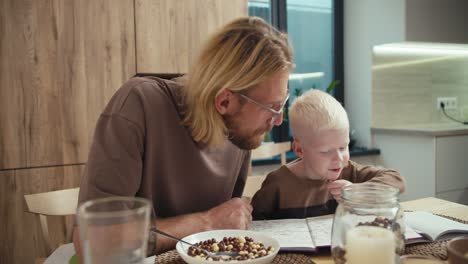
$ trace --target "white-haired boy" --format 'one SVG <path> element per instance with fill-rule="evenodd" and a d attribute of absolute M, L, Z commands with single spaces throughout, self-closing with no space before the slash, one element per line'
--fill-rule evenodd
<path fill-rule="evenodd" d="M 319 90 L 310 90 L 295 100 L 289 111 L 290 124 L 294 139 L 292 146 L 294 152 L 300 158 L 269 173 L 261 188 L 254 196 L 252 200 L 254 219 L 302 218 L 334 213 L 338 203 L 341 199 L 341 190 L 344 186 L 366 182 L 374 182 L 386 184 L 399 188 L 402 193 L 405 188 L 404 180 L 397 171 L 357 164 L 349 159 L 349 121 L 346 111 L 338 101 L 330 95 Z"/>

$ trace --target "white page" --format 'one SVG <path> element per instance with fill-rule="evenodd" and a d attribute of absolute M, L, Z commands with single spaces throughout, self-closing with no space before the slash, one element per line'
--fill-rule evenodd
<path fill-rule="evenodd" d="M 415 231 L 412 227 L 407 224 L 406 223 L 405 236 L 405 240 L 407 240 L 407 243 L 410 244 L 411 240 L 422 238 L 422 236 Z"/>
<path fill-rule="evenodd" d="M 311 238 L 309 229 L 306 223 L 305 219 L 282 219 L 280 220 L 265 220 L 253 221 L 250 230 L 252 230 L 264 233 L 274 238 L 279 241 L 281 249 L 290 250 L 301 250 L 314 249 L 315 247 Z"/>
<path fill-rule="evenodd" d="M 447 233 L 447 231 L 454 231 L 459 234 L 463 232 L 468 234 L 468 225 L 464 224 L 442 217 L 426 212 L 419 211 L 417 212 L 405 212 L 405 218 L 406 224 L 412 227 L 416 231 L 427 235 L 433 240 L 437 239 L 441 234 Z"/>
<path fill-rule="evenodd" d="M 307 218 L 308 224 L 311 231 L 314 243 L 316 247 L 320 247 L 331 246 L 331 236 L 332 232 L 333 220 L 334 215 L 325 215 L 323 216 Z M 405 232 L 405 239 L 410 240 L 414 240 L 413 242 L 418 242 L 414 239 L 419 239 L 423 237 L 413 230 L 410 226 L 406 225 Z"/>
<path fill-rule="evenodd" d="M 335 215 L 325 215 L 323 216 L 307 218 L 307 222 L 311 231 L 313 240 L 316 247 L 320 247 L 329 246 L 331 245 L 331 234 L 333 222 L 333 216 Z"/>
<path fill-rule="evenodd" d="M 331 246 L 331 237 L 333 221 L 333 215 L 323 215 L 325 216 L 313 217 L 305 219 L 293 219 L 271 220 L 267 220 L 253 221 L 250 230 L 262 232 L 273 237 L 278 240 L 282 249 L 302 251 L 305 250 L 312 250 L 318 247 L 324 247 Z M 405 230 L 405 238 L 414 242 L 418 242 L 415 239 L 422 237 L 417 233 L 407 223 Z"/>

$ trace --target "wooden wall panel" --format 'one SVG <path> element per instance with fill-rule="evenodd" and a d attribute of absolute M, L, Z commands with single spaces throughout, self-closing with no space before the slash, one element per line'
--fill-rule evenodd
<path fill-rule="evenodd" d="M 234 18 L 242 16 L 247 16 L 247 0 L 135 0 L 136 28 L 137 70 L 138 73 L 186 73 L 192 63 L 196 58 L 200 47 L 207 37 L 217 29 Z"/>
<path fill-rule="evenodd" d="M 189 67 L 197 57 L 200 49 L 209 36 L 225 24 L 236 18 L 248 15 L 247 0 L 233 0 L 225 1 L 209 0 L 207 1 L 190 1 L 190 10 L 192 10 L 193 17 L 189 24 L 191 28 L 189 34 L 189 43 L 191 51 L 189 58 Z"/>
<path fill-rule="evenodd" d="M 34 258 L 46 257 L 46 245 L 41 233 L 40 224 L 38 216 L 27 212 L 27 208 L 24 199 L 24 195 L 70 188 L 79 187 L 80 175 L 83 173 L 84 165 L 71 166 L 48 168 L 16 170 L 0 171 L 0 213 L 1 217 L 0 226 L 0 263 L 34 263 Z M 49 224 L 52 241 L 56 245 L 67 242 L 71 242 L 71 229 L 73 217 L 66 219 L 62 217 L 49 217 Z"/>
<path fill-rule="evenodd" d="M 36 1 L 32 0 L 2 0 L 0 4 L 0 66 L 0 169 L 79 163 L 86 162 L 89 142 L 97 117 L 111 96 L 125 80 L 134 75 L 136 68 L 135 64 L 134 27 L 134 0 L 85 0 L 81 1 L 65 0 Z"/>
<path fill-rule="evenodd" d="M 77 187 L 87 159 L 88 149 L 97 118 L 110 98 L 123 82 L 132 76 L 138 71 L 142 73 L 186 73 L 201 44 L 210 33 L 233 18 L 247 15 L 247 0 L 40 0 L 1 0 L 0 5 L 0 218 L 0 263 L 33 263 L 35 258 L 47 256 L 37 216 L 25 212 L 24 194 L 35 193 Z M 69 237 L 72 218 L 64 219 L 59 217 L 50 219 L 55 243 L 65 242 Z"/>
<path fill-rule="evenodd" d="M 188 58 L 190 50 L 188 43 L 188 36 L 190 28 L 187 22 L 190 10 L 188 8 L 187 0 L 136 0 L 135 8 L 136 18 L 136 37 L 137 59 L 137 73 L 175 73 L 186 72 L 188 68 Z"/>
<path fill-rule="evenodd" d="M 30 68 L 23 64 L 28 62 L 24 58 L 31 55 L 27 54 L 28 50 L 24 39 L 30 38 L 31 30 L 27 27 L 23 30 L 27 15 L 26 4 L 19 1 L 11 0 L 0 1 L 0 109 L 0 169 L 7 167 L 13 167 L 22 164 L 26 164 L 26 156 L 20 154 L 26 152 L 26 134 L 28 134 L 24 112 L 24 99 L 23 95 L 28 88 L 27 86 L 33 82 L 33 79 Z M 36 56 L 32 54 L 34 60 Z"/>
<path fill-rule="evenodd" d="M 86 22 L 84 33 L 86 40 L 84 42 L 86 78 L 87 95 L 86 98 L 88 144 L 92 143 L 91 142 L 96 122 L 100 114 L 113 95 L 120 87 L 124 82 L 136 74 L 135 26 L 134 0 L 86 0 L 88 7 L 80 14 Z M 83 6 L 83 0 L 76 1 L 71 0 L 78 6 Z"/>

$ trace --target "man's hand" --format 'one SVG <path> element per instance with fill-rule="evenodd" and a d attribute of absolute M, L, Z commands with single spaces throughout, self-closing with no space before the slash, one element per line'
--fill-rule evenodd
<path fill-rule="evenodd" d="M 330 193 L 337 202 L 341 202 L 341 190 L 343 187 L 351 185 L 352 183 L 346 180 L 337 180 L 327 184 L 327 187 Z"/>
<path fill-rule="evenodd" d="M 232 199 L 222 204 L 207 211 L 205 215 L 210 224 L 211 229 L 247 229 L 250 225 L 252 221 L 252 207 L 249 202 L 240 198 L 232 198 Z"/>

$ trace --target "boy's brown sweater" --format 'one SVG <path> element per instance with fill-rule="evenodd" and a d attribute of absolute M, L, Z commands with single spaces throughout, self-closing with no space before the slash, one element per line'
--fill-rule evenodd
<path fill-rule="evenodd" d="M 328 181 L 322 180 L 315 180 L 299 178 L 290 171 L 287 166 L 282 166 L 277 170 L 269 173 L 262 185 L 261 189 L 252 198 L 253 214 L 254 220 L 267 219 L 302 218 L 335 213 L 337 203 L 330 194 L 326 186 Z M 397 171 L 359 164 L 349 160 L 348 166 L 343 170 L 338 179 L 343 179 L 355 183 L 370 182 L 387 184 L 399 188 L 402 193 L 405 188 L 405 181 Z"/>

